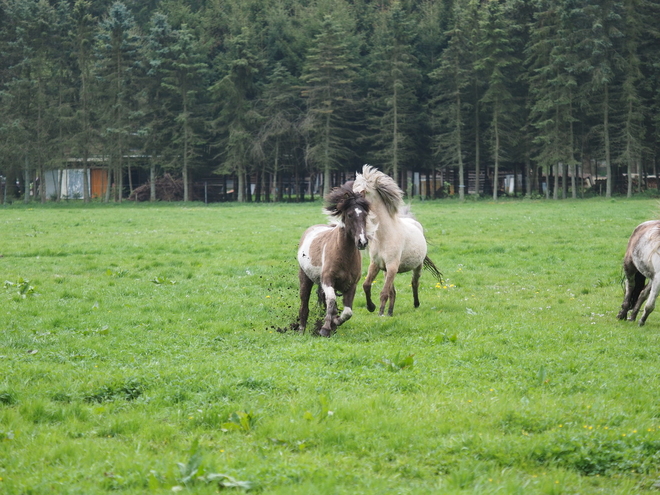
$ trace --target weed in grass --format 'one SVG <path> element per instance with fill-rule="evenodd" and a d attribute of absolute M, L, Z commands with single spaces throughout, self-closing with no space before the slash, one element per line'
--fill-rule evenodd
<path fill-rule="evenodd" d="M 214 473 L 207 473 L 203 463 L 203 456 L 202 451 L 199 445 L 199 439 L 196 438 L 193 442 L 190 452 L 189 460 L 185 463 L 178 462 L 179 475 L 178 482 L 185 486 L 189 486 L 195 483 L 217 483 L 220 488 L 235 488 L 245 490 L 249 490 L 253 487 L 253 483 L 246 481 L 240 481 L 226 474 Z M 158 482 L 154 472 L 152 470 L 149 483 L 155 486 L 160 485 Z M 172 487 L 173 492 L 182 491 L 184 488 L 179 485 Z"/>
<path fill-rule="evenodd" d="M 6 281 L 4 283 L 4 288 L 7 290 L 11 290 L 15 291 L 18 296 L 23 299 L 36 294 L 35 289 L 31 284 L 30 286 L 30 281 L 19 277 L 16 282 Z"/>
<path fill-rule="evenodd" d="M 222 424 L 222 431 L 241 431 L 245 433 L 251 432 L 255 426 L 258 418 L 254 413 L 243 411 L 236 411 L 231 414 L 226 422 Z"/>
<path fill-rule="evenodd" d="M 379 362 L 387 371 L 396 372 L 406 369 L 410 369 L 415 365 L 414 354 L 410 354 L 402 358 L 400 353 L 397 353 L 394 359 L 382 358 Z"/>
<path fill-rule="evenodd" d="M 131 401 L 136 399 L 142 395 L 144 391 L 144 384 L 135 378 L 129 378 L 124 381 L 107 385 L 103 385 L 94 391 L 84 396 L 83 399 L 85 402 L 96 403 L 101 403 L 119 400 L 124 400 Z"/>
<path fill-rule="evenodd" d="M 12 405 L 16 403 L 17 399 L 16 395 L 13 391 L 3 390 L 4 391 L 0 391 L 0 404 L 5 405 Z"/>
<path fill-rule="evenodd" d="M 333 416 L 334 412 L 329 409 L 329 400 L 326 394 L 320 394 L 318 398 L 318 402 L 316 407 L 313 412 L 308 410 L 304 412 L 303 419 L 310 421 L 315 421 L 320 422 L 325 421 L 329 417 Z"/>

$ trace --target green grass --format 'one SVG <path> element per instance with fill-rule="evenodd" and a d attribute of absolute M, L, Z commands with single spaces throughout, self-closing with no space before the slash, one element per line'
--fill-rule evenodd
<path fill-rule="evenodd" d="M 595 200 L 572 202 L 416 202 L 412 208 L 427 230 L 431 257 L 447 278 L 440 286 L 427 273 L 422 275 L 420 308 L 413 309 L 409 274 L 398 275 L 395 317 L 385 319 L 366 311 L 362 292 L 358 294 L 352 318 L 330 339 L 276 331 L 294 321 L 298 307 L 296 246 L 306 226 L 325 221 L 319 205 L 223 205 L 19 206 L 0 209 L 0 284 L 0 320 L 0 494 L 73 493 L 216 493 L 224 486 L 272 494 L 491 493 L 656 493 L 660 472 L 660 310 L 643 328 L 615 319 L 622 300 L 621 261 L 629 235 L 638 223 L 658 216 L 656 200 Z M 382 275 L 376 280 L 375 293 L 382 287 Z"/>

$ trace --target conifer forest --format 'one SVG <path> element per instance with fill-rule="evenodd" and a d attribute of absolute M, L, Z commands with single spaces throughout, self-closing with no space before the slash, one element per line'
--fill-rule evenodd
<path fill-rule="evenodd" d="M 0 0 L 0 202 L 71 200 L 63 183 L 78 173 L 81 201 L 159 200 L 157 186 L 176 190 L 180 200 L 293 201 L 312 200 L 347 179 L 368 162 L 391 175 L 411 197 L 499 197 L 505 195 L 553 198 L 657 193 L 660 143 L 660 0 L 124 0 Z"/>

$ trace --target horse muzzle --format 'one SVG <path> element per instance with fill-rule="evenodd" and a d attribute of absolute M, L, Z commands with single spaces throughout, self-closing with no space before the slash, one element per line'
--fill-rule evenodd
<path fill-rule="evenodd" d="M 358 240 L 357 246 L 359 250 L 364 250 L 368 245 L 368 241 L 366 238 L 364 241 L 360 239 L 361 240 Z"/>

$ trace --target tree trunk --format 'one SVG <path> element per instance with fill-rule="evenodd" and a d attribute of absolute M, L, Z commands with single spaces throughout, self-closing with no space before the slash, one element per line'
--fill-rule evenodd
<path fill-rule="evenodd" d="M 332 186 L 331 173 L 331 169 L 329 152 L 330 124 L 330 113 L 326 117 L 325 129 L 324 158 L 324 170 L 323 183 L 322 196 L 324 197 L 331 190 Z"/>
<path fill-rule="evenodd" d="M 576 184 L 577 168 L 577 164 L 575 159 L 574 150 L 574 140 L 573 123 L 572 118 L 569 127 L 569 138 L 570 154 L 571 170 L 572 174 L 571 178 L 572 198 L 577 200 L 577 188 Z M 573 117 L 572 116 L 572 98 L 569 104 L 569 116 Z"/>
<path fill-rule="evenodd" d="M 478 103 L 474 105 L 475 111 L 475 169 L 476 183 L 475 188 L 476 196 L 479 197 L 481 193 L 480 188 L 480 118 L 479 114 Z M 475 94 L 475 101 L 478 102 L 479 101 L 478 94 L 478 87 L 476 83 L 474 84 Z"/>
<path fill-rule="evenodd" d="M 393 87 L 392 103 L 393 115 L 392 143 L 392 176 L 397 177 L 398 172 L 399 168 L 398 155 L 398 149 L 399 145 L 398 140 L 398 121 L 397 84 L 395 83 Z"/>
<path fill-rule="evenodd" d="M 531 197 L 532 193 L 532 187 L 533 171 L 531 165 L 531 160 L 528 151 L 525 155 L 524 175 L 525 179 L 525 196 Z"/>
<path fill-rule="evenodd" d="M 110 198 L 112 189 L 112 168 L 111 161 L 108 162 L 107 171 L 107 177 L 108 181 L 106 187 L 105 197 L 104 199 L 105 203 L 109 203 Z"/>
<path fill-rule="evenodd" d="M 604 89 L 603 119 L 604 144 L 605 148 L 606 174 L 606 197 L 609 198 L 612 196 L 612 178 L 611 155 L 610 145 L 609 122 L 609 85 L 605 84 Z"/>
<path fill-rule="evenodd" d="M 499 163 L 499 148 L 500 144 L 499 139 L 498 112 L 498 110 L 495 110 L 494 117 L 494 124 L 495 144 L 494 163 L 493 186 L 493 200 L 497 202 L 498 196 L 498 185 Z"/>
<path fill-rule="evenodd" d="M 155 165 L 153 159 L 153 157 L 151 157 L 150 166 L 150 202 L 155 202 L 156 200 L 156 189 L 155 178 L 156 180 Z"/>
<path fill-rule="evenodd" d="M 30 177 L 29 164 L 28 155 L 26 151 L 25 155 L 24 176 L 24 203 L 26 204 L 30 202 Z"/>
<path fill-rule="evenodd" d="M 83 151 L 83 203 L 90 203 L 90 191 L 88 174 L 89 164 L 88 166 L 89 154 L 89 147 L 85 144 Z"/>
<path fill-rule="evenodd" d="M 274 201 L 278 198 L 276 187 L 277 189 L 277 180 L 279 165 L 279 136 L 275 142 L 275 155 L 274 162 L 273 179 L 272 186 L 273 190 L 271 192 L 272 201 Z"/>
<path fill-rule="evenodd" d="M 238 193 L 237 200 L 240 204 L 241 203 L 245 202 L 245 171 L 243 165 L 241 164 L 238 169 L 238 180 L 237 195 Z"/>
<path fill-rule="evenodd" d="M 456 127 L 457 135 L 457 148 L 459 171 L 459 199 L 464 202 L 465 196 L 465 191 L 464 168 L 462 157 L 462 148 L 461 144 L 462 140 L 461 127 L 461 101 L 460 92 L 458 92 L 457 101 L 456 121 L 457 123 Z"/>

